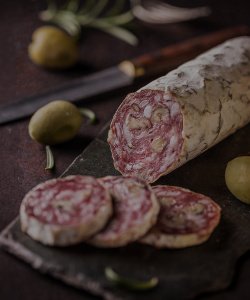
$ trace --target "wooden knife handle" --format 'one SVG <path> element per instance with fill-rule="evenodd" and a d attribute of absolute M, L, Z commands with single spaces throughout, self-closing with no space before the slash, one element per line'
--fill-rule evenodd
<path fill-rule="evenodd" d="M 224 29 L 202 36 L 197 37 L 172 45 L 168 46 L 150 54 L 146 54 L 130 60 L 124 61 L 119 65 L 120 69 L 124 72 L 131 77 L 135 78 L 140 77 L 147 75 L 157 75 L 163 74 L 175 68 L 181 64 L 195 57 L 205 51 L 231 38 L 250 34 L 250 28 L 246 26 L 242 25 L 243 26 L 232 27 Z"/>

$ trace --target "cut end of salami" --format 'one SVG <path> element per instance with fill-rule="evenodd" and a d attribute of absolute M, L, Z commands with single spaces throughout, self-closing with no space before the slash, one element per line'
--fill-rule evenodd
<path fill-rule="evenodd" d="M 70 176 L 63 178 L 49 180 L 40 184 L 27 193 L 22 202 L 20 209 L 20 213 L 21 229 L 34 239 L 46 245 L 65 246 L 78 243 L 88 238 L 104 227 L 112 212 L 112 204 L 110 195 L 102 185 L 94 177 L 76 175 L 78 176 Z"/>
<path fill-rule="evenodd" d="M 155 224 L 159 210 L 159 205 L 151 188 L 146 183 L 139 179 L 128 177 L 127 178 L 119 176 L 117 177 L 113 176 L 108 176 L 99 180 L 111 194 L 113 198 L 114 213 L 111 219 L 107 225 L 102 231 L 98 233 L 90 240 L 88 242 L 93 245 L 100 247 L 118 247 L 126 245 L 140 238 Z"/>
<path fill-rule="evenodd" d="M 195 193 L 189 190 L 173 186 L 155 186 L 153 189 L 159 202 L 161 207 L 157 222 L 153 227 L 141 240 L 141 242 L 147 244 L 160 248 L 182 248 L 200 244 L 206 241 L 220 221 L 220 207 L 210 198 L 201 194 Z"/>
<path fill-rule="evenodd" d="M 136 176 L 150 183 L 155 181 L 170 168 L 177 160 L 182 147 L 183 141 L 182 133 L 183 125 L 181 110 L 179 105 L 174 99 L 174 97 L 159 90 L 145 89 L 135 93 L 129 94 L 117 111 L 113 118 L 109 133 L 108 141 L 110 145 L 115 167 L 118 170 L 124 175 L 129 176 Z"/>

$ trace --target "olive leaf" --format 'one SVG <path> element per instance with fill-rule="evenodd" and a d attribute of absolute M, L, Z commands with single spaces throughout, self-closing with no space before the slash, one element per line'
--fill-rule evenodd
<path fill-rule="evenodd" d="M 41 20 L 52 23 L 60 27 L 74 37 L 79 37 L 81 33 L 82 27 L 89 27 L 98 29 L 103 31 L 132 45 L 137 45 L 138 41 L 136 36 L 128 30 L 122 27 L 132 21 L 134 17 L 130 10 L 123 12 L 124 4 L 124 0 L 117 0 L 111 8 L 108 8 L 109 0 L 87 0 L 80 6 L 79 0 L 70 0 L 58 8 L 53 1 L 49 1 L 47 10 L 40 12 L 40 18 Z"/>
<path fill-rule="evenodd" d="M 46 165 L 45 170 L 50 170 L 54 168 L 54 157 L 50 146 L 48 145 L 45 146 L 46 152 Z"/>
<path fill-rule="evenodd" d="M 107 267 L 106 269 L 105 267 L 105 275 L 108 280 L 117 285 L 122 286 L 129 289 L 134 290 L 146 290 L 154 288 L 158 283 L 159 282 L 158 278 L 154 277 L 146 281 L 141 281 L 123 277 L 118 274 L 111 269 L 112 268 Z"/>
<path fill-rule="evenodd" d="M 97 119 L 95 114 L 92 110 L 85 108 L 79 108 L 80 113 L 85 117 L 87 117 L 89 119 L 89 123 L 92 124 L 94 124 L 95 123 Z"/>

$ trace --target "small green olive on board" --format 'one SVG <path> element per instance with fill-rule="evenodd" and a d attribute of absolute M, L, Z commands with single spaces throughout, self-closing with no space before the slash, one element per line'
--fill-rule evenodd
<path fill-rule="evenodd" d="M 31 138 L 42 144 L 51 145 L 61 143 L 67 141 L 71 139 L 76 135 L 79 130 L 82 123 L 83 119 L 82 115 L 78 108 L 73 104 L 67 101 L 61 100 L 53 101 L 37 110 L 32 117 L 30 121 L 28 131 Z"/>
<path fill-rule="evenodd" d="M 73 37 L 72 37 L 65 32 L 60 29 L 53 26 L 42 26 L 34 31 L 32 37 L 32 41 L 28 48 L 29 58 L 36 64 L 46 68 L 57 69 L 62 69 L 67 68 L 75 64 L 78 59 L 78 50 L 76 42 Z"/>
<path fill-rule="evenodd" d="M 226 184 L 231 193 L 237 198 L 243 202 L 250 204 L 250 156 L 239 156 L 228 162 L 225 172 L 225 178 Z"/>

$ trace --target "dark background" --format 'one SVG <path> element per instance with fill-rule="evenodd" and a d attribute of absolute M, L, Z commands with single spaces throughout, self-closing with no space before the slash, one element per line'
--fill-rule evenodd
<path fill-rule="evenodd" d="M 63 84 L 80 75 L 85 75 L 116 64 L 125 59 L 132 58 L 139 54 L 145 53 L 184 39 L 231 25 L 242 24 L 250 25 L 250 1 L 246 0 L 221 1 L 168 1 L 185 6 L 209 5 L 213 12 L 210 17 L 200 20 L 178 24 L 155 26 L 147 25 L 137 21 L 133 23 L 132 29 L 140 41 L 138 47 L 133 47 L 100 31 L 89 29 L 84 29 L 81 44 L 81 61 L 79 65 L 70 70 L 62 72 L 48 72 L 32 64 L 27 55 L 27 47 L 30 42 L 32 33 L 41 23 L 38 18 L 38 13 L 46 7 L 46 1 L 25 0 L 21 1 L 1 1 L 0 20 L 0 106 L 11 103 L 23 97 L 41 92 L 50 89 L 59 84 Z M 27 191 L 40 182 L 53 177 L 59 176 L 73 160 L 89 143 L 98 133 L 101 128 L 111 117 L 117 106 L 128 92 L 137 89 L 136 85 L 127 89 L 94 99 L 84 105 L 94 110 L 99 120 L 98 124 L 94 126 L 84 123 L 79 134 L 73 141 L 52 148 L 56 158 L 56 169 L 52 172 L 45 171 L 45 152 L 43 147 L 30 139 L 27 132 L 28 120 L 21 121 L 5 125 L 0 127 L 0 161 L 1 165 L 0 180 L 0 231 L 17 215 L 22 198 Z M 32 269 L 27 265 L 2 251 L 0 251 L 0 299 L 23 299 L 50 300 L 59 299 L 63 300 L 92 299 L 96 298 L 82 291 L 78 291 L 51 278 L 40 274 Z M 227 290 L 219 293 L 203 295 L 198 299 L 249 299 L 250 257 L 248 253 L 239 261 L 233 282 Z"/>

